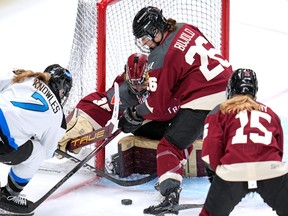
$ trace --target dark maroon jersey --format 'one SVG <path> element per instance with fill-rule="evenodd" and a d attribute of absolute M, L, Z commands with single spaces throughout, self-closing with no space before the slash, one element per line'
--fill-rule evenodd
<path fill-rule="evenodd" d="M 212 169 L 215 171 L 218 165 L 226 165 L 241 164 L 236 168 L 240 168 L 242 163 L 245 171 L 245 164 L 252 164 L 253 162 L 282 161 L 283 153 L 283 133 L 279 117 L 268 107 L 263 104 L 260 111 L 254 110 L 250 112 L 248 111 L 243 111 L 236 113 L 222 114 L 218 106 L 208 114 L 205 122 L 203 147 L 202 152 L 202 158 L 211 165 Z M 270 165 L 271 169 L 273 169 L 272 164 Z"/>
<path fill-rule="evenodd" d="M 114 105 L 114 83 L 107 91 L 103 92 L 94 92 L 89 94 L 83 98 L 79 101 L 76 107 L 83 111 L 99 124 L 103 127 L 111 117 L 112 112 Z M 119 118 L 123 112 L 126 108 L 138 105 L 139 103 L 143 103 L 146 99 L 148 95 L 148 92 L 140 96 L 134 94 L 130 91 L 127 83 L 124 79 L 125 74 L 123 73 L 116 77 L 113 83 L 117 82 L 119 86 L 120 105 L 119 106 Z"/>
<path fill-rule="evenodd" d="M 180 107 L 185 108 L 205 110 L 212 110 L 216 105 L 221 103 L 226 99 L 225 92 L 228 80 L 232 73 L 232 68 L 229 62 L 223 58 L 220 54 L 198 29 L 192 25 L 184 24 L 177 24 L 177 30 L 169 33 L 159 46 L 152 51 L 148 58 L 148 63 L 152 68 L 149 73 L 149 96 L 146 102 L 137 107 L 137 113 L 146 119 L 157 120 L 161 121 L 170 119 L 174 117 Z"/>

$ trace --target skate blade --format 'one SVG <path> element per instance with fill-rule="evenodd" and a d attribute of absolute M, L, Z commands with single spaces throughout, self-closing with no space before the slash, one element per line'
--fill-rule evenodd
<path fill-rule="evenodd" d="M 34 215 L 34 212 L 28 213 L 19 213 L 11 212 L 1 209 L 0 210 L 0 216 L 12 216 L 10 215 L 15 216 L 30 216 Z"/>

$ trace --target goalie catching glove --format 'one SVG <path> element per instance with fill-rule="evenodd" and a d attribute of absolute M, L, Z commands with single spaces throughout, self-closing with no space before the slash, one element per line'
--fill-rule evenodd
<path fill-rule="evenodd" d="M 67 145 L 70 140 L 92 131 L 93 131 L 93 128 L 89 121 L 83 116 L 80 113 L 79 116 L 77 111 L 75 111 L 73 116 L 71 120 L 69 121 L 67 125 L 67 129 L 66 133 L 62 139 L 58 142 L 58 149 L 59 149 L 64 152 L 67 152 Z M 77 154 L 80 152 L 81 148 L 77 148 L 70 152 Z M 57 158 L 61 159 L 62 157 L 61 155 L 57 155 Z"/>
<path fill-rule="evenodd" d="M 129 107 L 127 108 L 126 108 L 119 120 L 118 127 L 119 128 L 121 128 L 124 133 L 130 133 L 136 131 L 142 124 L 144 120 L 141 116 L 137 115 L 135 108 L 136 107 Z"/>

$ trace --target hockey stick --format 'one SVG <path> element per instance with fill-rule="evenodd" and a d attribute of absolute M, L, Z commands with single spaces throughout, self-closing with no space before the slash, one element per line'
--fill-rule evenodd
<path fill-rule="evenodd" d="M 121 133 L 121 129 L 119 127 L 114 133 L 113 131 L 117 126 L 117 125 L 119 110 L 120 99 L 119 94 L 119 87 L 117 83 L 115 81 L 114 85 L 115 93 L 114 91 L 115 97 L 115 102 L 111 120 L 109 124 L 108 125 L 111 134 L 107 137 L 105 141 L 101 143 L 98 147 L 91 151 L 91 153 L 89 154 L 77 165 L 67 174 L 53 187 L 44 195 L 37 201 L 30 206 L 28 208 L 28 213 L 32 212 L 52 194 L 65 182 L 73 175 L 83 166 L 91 159 L 95 156 L 96 153 L 102 149 L 109 143 L 120 133 Z"/>
<path fill-rule="evenodd" d="M 18 212 L 21 213 L 29 213 L 33 211 L 41 204 L 50 196 L 64 183 L 72 176 L 83 166 L 92 158 L 93 158 L 96 153 L 112 141 L 121 131 L 121 129 L 117 129 L 114 133 L 96 148 L 89 154 L 77 165 L 67 174 L 54 186 L 44 195 L 37 201 L 28 207 L 28 209 L 24 209 L 28 212 Z"/>
<path fill-rule="evenodd" d="M 97 130 L 95 130 L 93 131 L 78 137 L 71 140 L 67 143 L 67 150 L 71 151 L 71 152 L 76 149 L 79 148 L 89 145 L 96 142 L 101 141 L 108 137 L 112 134 L 113 128 L 113 123 L 108 123 L 110 124 L 106 126 Z"/>
<path fill-rule="evenodd" d="M 166 211 L 162 212 L 158 214 L 155 215 L 158 216 L 165 216 L 167 214 L 177 214 L 178 216 L 178 213 L 175 213 L 183 210 L 198 208 L 201 208 L 205 205 L 203 204 L 180 204 L 178 205 L 177 205 Z"/>
<path fill-rule="evenodd" d="M 116 127 L 118 123 L 119 106 L 120 102 L 119 89 L 118 83 L 114 82 L 114 94 L 115 98 L 114 107 L 111 119 L 108 121 L 105 127 L 99 129 L 80 136 L 71 140 L 67 143 L 67 149 L 72 152 L 74 150 L 80 147 L 83 147 L 87 145 L 101 141 L 110 136 L 115 129 L 115 125 Z"/>
<path fill-rule="evenodd" d="M 115 93 L 114 91 L 115 96 L 115 100 L 114 107 L 111 120 L 107 123 L 109 131 L 106 135 L 101 137 L 101 141 L 102 140 L 106 138 L 107 139 L 103 142 L 89 154 L 77 165 L 67 174 L 53 187 L 37 201 L 36 202 L 29 205 L 28 204 L 28 208 L 19 208 L 15 209 L 8 206 L 4 203 L 0 202 L 0 208 L 15 213 L 23 213 L 27 214 L 32 212 L 52 194 L 64 183 L 73 175 L 92 158 L 94 157 L 96 153 L 106 146 L 109 143 L 121 132 L 120 128 L 113 132 L 117 126 L 119 110 L 120 99 L 119 94 L 119 87 L 117 83 L 115 81 L 114 85 Z"/>
<path fill-rule="evenodd" d="M 94 172 L 98 175 L 113 182 L 113 183 L 117 184 L 121 186 L 133 186 L 143 184 L 148 182 L 156 178 L 156 173 L 154 173 L 150 175 L 139 179 L 131 180 L 125 180 L 113 177 L 114 176 L 110 174 L 96 168 L 86 163 L 82 166 L 85 167 L 90 170 Z M 55 151 L 62 156 L 65 157 L 74 162 L 77 163 L 82 162 L 79 159 L 69 154 L 58 149 Z"/>
<path fill-rule="evenodd" d="M 4 202 L 0 202 L 0 208 L 6 211 L 8 211 L 14 213 L 23 214 L 27 214 L 31 213 L 50 196 L 63 184 L 72 176 L 83 166 L 92 158 L 94 157 L 97 152 L 103 148 L 113 140 L 121 131 L 120 127 L 109 137 L 96 148 L 92 150 L 90 154 L 89 154 L 78 164 L 68 173 L 55 185 L 45 194 L 37 201 L 34 203 L 29 204 L 27 208 L 15 208 L 15 206 L 6 206 Z"/>

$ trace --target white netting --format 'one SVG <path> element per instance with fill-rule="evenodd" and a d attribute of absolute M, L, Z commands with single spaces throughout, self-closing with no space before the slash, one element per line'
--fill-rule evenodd
<path fill-rule="evenodd" d="M 222 17 L 222 0 L 114 0 L 102 0 L 101 3 L 110 2 L 107 8 L 106 14 L 107 18 L 106 33 L 106 58 L 101 60 L 106 63 L 106 89 L 110 86 L 115 77 L 122 72 L 128 56 L 133 53 L 139 51 L 134 42 L 134 38 L 132 32 L 132 22 L 134 17 L 139 10 L 146 6 L 155 6 L 163 10 L 163 13 L 166 18 L 172 18 L 179 22 L 184 22 L 193 24 L 200 29 L 218 50 L 221 50 L 222 26 L 221 27 Z M 65 108 L 66 113 L 70 111 L 74 108 L 78 101 L 86 95 L 96 90 L 97 70 L 97 65 L 96 61 L 99 50 L 97 50 L 97 35 L 103 34 L 103 30 L 98 30 L 97 9 L 97 0 L 79 0 L 74 37 L 69 64 L 68 69 L 73 73 L 73 87 L 71 91 L 71 95 Z"/>
<path fill-rule="evenodd" d="M 74 108 L 78 101 L 86 95 L 96 90 L 96 58 L 97 54 L 96 33 L 97 19 L 96 0 L 79 0 L 78 4 L 76 21 L 73 41 L 68 68 L 71 72 L 73 77 L 73 87 L 71 90 L 69 98 L 65 106 L 65 112 L 68 113 Z"/>
<path fill-rule="evenodd" d="M 150 5 L 155 6 L 163 10 L 163 15 L 167 18 L 172 18 L 179 22 L 184 22 L 196 25 L 207 37 L 217 49 L 221 49 L 221 1 L 217 0 L 167 0 L 163 1 L 155 0 L 144 0 L 140 1 L 134 0 L 124 0 L 107 7 L 107 38 L 108 40 L 106 46 L 107 57 L 106 66 L 107 69 L 106 74 L 107 83 L 111 84 L 116 75 L 123 71 L 124 65 L 128 56 L 134 52 L 139 52 L 139 50 L 134 43 L 134 37 L 132 33 L 132 21 L 137 12 L 142 8 Z M 113 43 L 108 41 L 115 41 Z"/>

